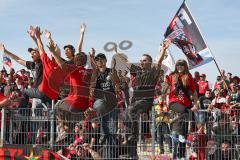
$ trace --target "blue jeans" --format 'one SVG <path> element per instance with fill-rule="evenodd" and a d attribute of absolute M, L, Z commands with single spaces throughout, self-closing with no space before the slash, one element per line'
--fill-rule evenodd
<path fill-rule="evenodd" d="M 182 158 L 186 158 L 186 143 L 183 143 L 175 140 L 179 138 L 179 134 L 178 134 L 174 132 L 172 132 L 172 143 L 173 147 L 172 145 L 173 153 L 173 159 Z M 185 138 L 187 137 L 185 136 L 184 136 Z"/>
<path fill-rule="evenodd" d="M 169 149 L 171 152 L 172 148 L 172 141 L 169 135 L 170 133 L 170 129 L 167 123 L 163 122 L 162 121 L 159 125 L 158 123 L 157 130 L 157 136 L 161 151 L 161 153 L 164 153 L 164 146 L 163 141 L 167 142 L 168 144 Z"/>
<path fill-rule="evenodd" d="M 143 100 L 137 100 L 133 103 L 129 105 L 126 111 L 125 117 L 125 121 L 124 124 L 127 128 L 127 129 L 130 133 L 130 135 L 134 135 L 137 136 L 139 131 L 138 130 L 138 121 L 140 113 L 148 113 L 149 109 L 150 111 L 153 104 L 153 103 L 152 99 L 147 100 L 141 99 Z"/>
<path fill-rule="evenodd" d="M 106 146 L 103 152 L 103 158 L 105 159 L 109 159 L 117 158 L 117 146 L 116 135 L 117 131 L 118 115 L 118 111 L 116 107 L 114 107 L 111 110 L 112 106 L 108 106 L 106 105 L 106 101 L 102 99 L 97 99 L 94 103 L 93 107 L 97 112 L 100 121 L 101 129 L 101 133 L 103 136 L 107 136 L 106 142 Z"/>
<path fill-rule="evenodd" d="M 205 124 L 207 121 L 208 116 L 208 112 L 204 111 L 200 110 L 202 111 L 198 111 L 194 113 L 195 115 L 195 120 L 198 124 L 199 123 Z"/>
<path fill-rule="evenodd" d="M 94 102 L 93 107 L 96 111 L 99 117 L 99 119 L 101 123 L 101 131 L 103 135 L 107 135 L 116 133 L 117 131 L 118 112 L 118 111 L 116 107 L 110 107 L 106 105 L 106 101 L 102 99 L 98 99 Z M 114 109 L 111 109 L 112 108 Z"/>
<path fill-rule="evenodd" d="M 188 119 L 190 118 L 189 115 L 189 111 L 186 107 L 181 104 L 174 102 L 175 103 L 170 103 L 170 110 L 172 110 L 175 114 L 174 121 L 173 119 L 172 126 L 172 145 L 173 159 L 180 158 L 186 158 L 186 145 L 185 141 L 184 143 L 174 140 L 177 139 L 178 139 L 180 135 L 184 137 L 186 139 L 188 131 Z"/>
<path fill-rule="evenodd" d="M 41 99 L 42 103 L 45 103 L 47 105 L 51 104 L 51 100 L 43 93 L 38 90 L 38 88 L 28 88 L 30 89 L 25 89 L 23 92 L 23 98 L 22 98 L 18 108 L 20 108 L 20 112 L 21 114 L 26 115 L 27 115 L 25 110 L 25 113 L 21 111 L 24 111 L 22 110 L 21 109 L 26 109 L 28 105 L 29 99 L 30 98 L 36 98 Z"/>

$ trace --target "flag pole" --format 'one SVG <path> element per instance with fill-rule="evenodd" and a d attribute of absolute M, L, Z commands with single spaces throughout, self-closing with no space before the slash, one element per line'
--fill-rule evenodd
<path fill-rule="evenodd" d="M 225 79 L 216 61 L 213 55 L 211 56 L 213 56 L 213 60 L 220 74 L 220 76 L 221 76 L 225 86 L 229 93 L 230 91 L 227 84 Z M 208 47 L 211 53 L 212 53 L 211 49 Z"/>
<path fill-rule="evenodd" d="M 220 74 L 220 76 L 221 76 L 223 81 L 225 85 L 229 92 L 229 88 L 228 90 L 227 84 L 224 78 L 218 65 L 213 54 L 213 53 L 208 45 L 205 43 L 211 54 L 212 54 L 213 60 Z M 193 21 L 194 20 L 197 27 L 200 33 L 201 34 L 204 41 L 205 42 L 206 42 L 205 39 L 204 35 L 202 34 L 198 25 L 196 21 L 192 15 Z M 189 8 L 187 4 L 187 3 L 185 3 L 186 1 L 187 0 L 184 0 L 183 2 L 183 4 L 184 2 L 186 6 L 192 16 L 191 10 Z"/>

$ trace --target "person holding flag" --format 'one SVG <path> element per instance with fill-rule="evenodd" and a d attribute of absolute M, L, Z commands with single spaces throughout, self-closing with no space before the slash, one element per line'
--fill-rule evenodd
<path fill-rule="evenodd" d="M 157 63 L 153 68 L 152 65 L 152 57 L 148 54 L 143 54 L 143 55 L 140 61 L 140 66 L 137 66 L 131 63 L 128 63 L 126 59 L 120 55 L 117 51 L 114 52 L 116 52 L 115 56 L 121 57 L 121 61 L 126 63 L 125 64 L 130 70 L 132 76 L 135 77 L 135 82 L 133 88 L 133 90 L 134 88 L 132 101 L 127 110 L 127 114 L 126 121 L 130 120 L 131 123 L 126 123 L 127 128 L 131 130 L 129 135 L 128 140 L 136 140 L 138 133 L 138 125 L 137 118 L 140 113 L 146 112 L 150 110 L 153 104 L 153 100 L 155 91 L 155 87 L 159 79 L 159 77 L 161 70 L 161 66 L 166 50 L 169 46 L 171 42 L 171 41 L 167 40 L 163 42 L 162 50 L 161 48 L 160 52 L 159 55 L 160 55 Z"/>

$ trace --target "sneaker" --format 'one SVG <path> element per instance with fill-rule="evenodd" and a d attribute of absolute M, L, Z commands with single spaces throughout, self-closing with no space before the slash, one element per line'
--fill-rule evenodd
<path fill-rule="evenodd" d="M 181 135 L 179 135 L 179 142 L 184 143 L 185 141 L 185 137 Z"/>

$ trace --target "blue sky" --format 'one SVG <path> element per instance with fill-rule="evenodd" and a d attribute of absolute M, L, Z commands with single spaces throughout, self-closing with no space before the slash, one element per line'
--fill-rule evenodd
<path fill-rule="evenodd" d="M 15 53 L 24 59 L 31 60 L 27 52 L 27 48 L 35 46 L 27 34 L 27 30 L 30 25 L 38 25 L 43 29 L 47 29 L 52 32 L 53 39 L 62 47 L 66 44 L 72 44 L 76 46 L 79 36 L 79 29 L 82 22 L 86 23 L 87 27 L 84 41 L 83 50 L 87 52 L 92 46 L 99 52 L 104 52 L 103 47 L 107 42 L 111 41 L 119 43 L 123 40 L 129 40 L 133 42 L 133 47 L 123 52 L 128 55 L 131 62 L 138 62 L 140 57 L 143 53 L 149 53 L 154 57 L 156 57 L 160 42 L 163 40 L 163 35 L 170 21 L 183 1 L 179 0 L 154 0 L 150 1 L 144 0 L 123 0 L 119 1 L 101 0 L 89 0 L 85 1 L 79 0 L 73 0 L 69 1 L 63 0 L 43 0 L 39 1 L 35 0 L 0 0 L 0 17 L 1 23 L 0 42 L 4 43 L 7 49 Z M 238 66 L 238 62 L 240 58 L 240 9 L 240 1 L 218 0 L 203 0 L 199 1 L 193 0 L 187 0 L 187 3 L 198 25 L 220 68 L 224 68 L 227 72 L 231 72 L 235 75 L 239 75 Z M 218 73 L 215 64 L 212 62 L 196 69 L 202 73 L 206 73 L 208 79 L 212 82 L 215 80 Z M 180 50 L 173 46 L 170 49 L 175 59 L 184 58 Z M 14 62 L 14 64 L 17 68 L 21 67 Z M 111 58 L 111 52 L 106 54 Z"/>

